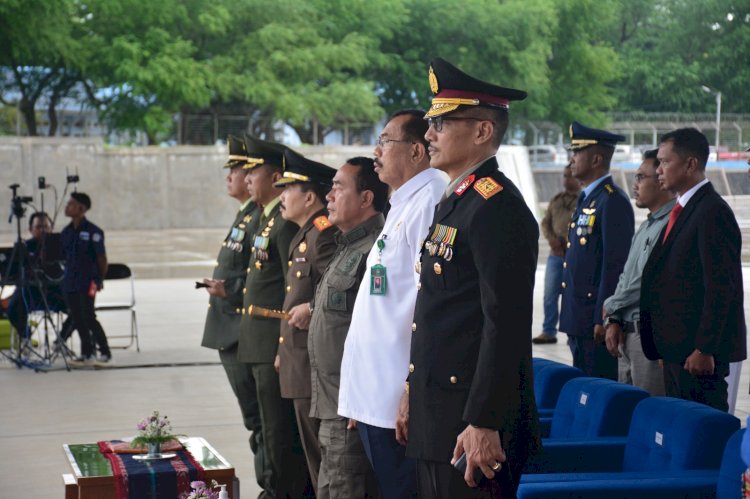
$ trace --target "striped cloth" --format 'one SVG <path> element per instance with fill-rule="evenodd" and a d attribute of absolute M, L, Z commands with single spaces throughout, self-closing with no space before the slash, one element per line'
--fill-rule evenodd
<path fill-rule="evenodd" d="M 115 487 L 116 499 L 173 499 L 191 491 L 190 482 L 197 480 L 205 481 L 205 471 L 187 449 L 176 450 L 177 456 L 171 459 L 165 459 L 146 461 L 140 461 L 133 459 L 133 454 L 119 453 L 112 451 L 119 447 L 120 441 L 98 441 L 99 451 L 110 461 L 115 481 Z"/>

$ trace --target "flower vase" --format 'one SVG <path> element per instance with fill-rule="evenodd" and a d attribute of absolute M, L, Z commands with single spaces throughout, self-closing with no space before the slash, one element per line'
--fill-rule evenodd
<path fill-rule="evenodd" d="M 161 453 L 161 442 L 154 442 L 148 444 L 148 456 L 151 457 L 159 457 Z"/>

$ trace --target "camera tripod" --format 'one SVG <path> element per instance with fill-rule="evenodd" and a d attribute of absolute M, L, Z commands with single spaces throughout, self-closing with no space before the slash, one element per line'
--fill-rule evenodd
<path fill-rule="evenodd" d="M 0 351 L 3 356 L 15 363 L 18 368 L 26 367 L 37 371 L 49 369 L 58 356 L 62 358 L 66 370 L 71 370 L 67 360 L 71 355 L 61 335 L 60 315 L 58 311 L 51 311 L 48 299 L 49 286 L 52 282 L 45 273 L 40 264 L 44 248 L 44 238 L 39 244 L 33 259 L 21 235 L 21 220 L 25 213 L 24 203 L 31 203 L 31 198 L 18 196 L 17 191 L 19 184 L 10 185 L 13 193 L 9 223 L 15 218 L 17 235 L 10 257 L 6 263 L 5 268 L 1 268 L 0 292 L 8 285 L 15 285 L 15 289 L 8 312 L 9 318 L 13 313 L 17 318 L 22 316 L 25 320 L 16 322 L 24 325 L 17 334 L 11 336 L 11 348 L 8 352 Z M 35 322 L 30 320 L 30 313 L 41 314 L 41 318 Z M 32 338 L 31 322 L 34 322 L 37 338 Z M 53 314 L 57 314 L 57 320 L 53 319 Z"/>

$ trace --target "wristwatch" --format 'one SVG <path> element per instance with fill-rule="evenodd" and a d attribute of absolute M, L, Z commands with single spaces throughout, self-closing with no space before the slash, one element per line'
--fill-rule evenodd
<path fill-rule="evenodd" d="M 609 325 L 615 324 L 621 327 L 622 328 L 624 323 L 620 320 L 612 316 L 607 316 L 604 321 L 603 325 L 606 329 Z"/>

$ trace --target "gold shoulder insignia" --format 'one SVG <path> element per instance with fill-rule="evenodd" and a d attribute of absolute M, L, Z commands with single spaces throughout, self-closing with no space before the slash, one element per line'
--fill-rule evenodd
<path fill-rule="evenodd" d="M 605 188 L 610 195 L 614 193 L 615 191 L 611 184 L 605 184 Z"/>
<path fill-rule="evenodd" d="M 313 221 L 314 226 L 320 231 L 322 231 L 330 227 L 332 227 L 332 225 L 328 219 L 325 215 L 322 215 L 318 217 Z"/>
<path fill-rule="evenodd" d="M 490 177 L 485 177 L 474 183 L 474 188 L 484 199 L 488 199 L 499 192 L 503 190 L 503 187 Z"/>

